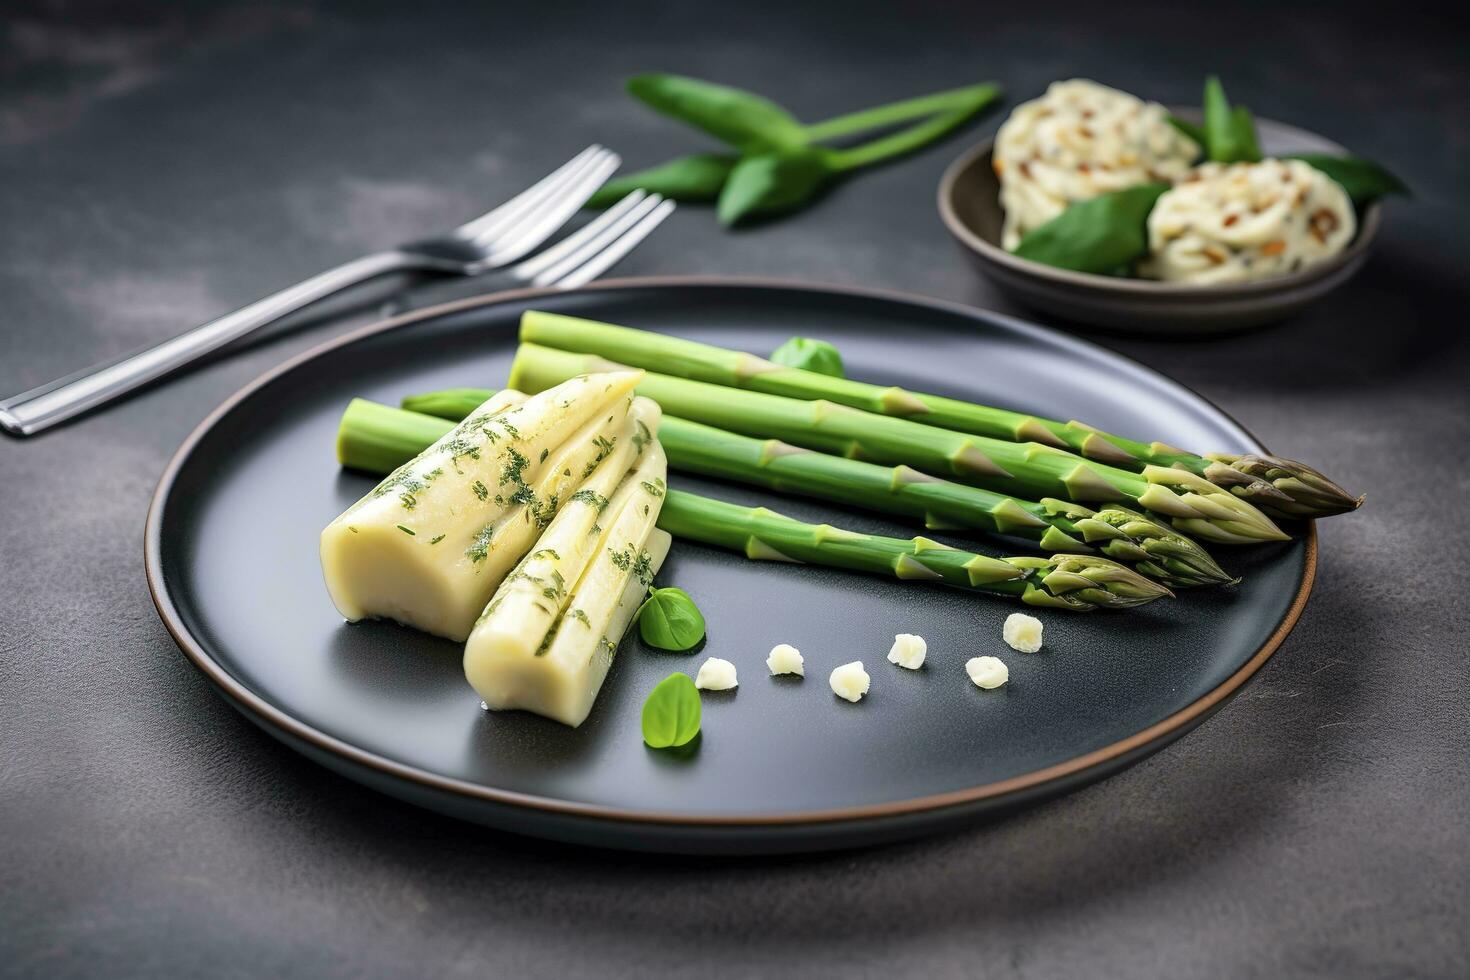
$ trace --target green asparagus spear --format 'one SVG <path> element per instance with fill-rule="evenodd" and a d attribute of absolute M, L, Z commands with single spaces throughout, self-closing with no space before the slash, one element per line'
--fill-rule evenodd
<path fill-rule="evenodd" d="M 1032 540 L 1043 550 L 1087 554 L 1099 551 L 1175 588 L 1234 582 L 1195 541 L 1136 511 L 1112 503 L 1095 511 L 1079 504 L 1049 497 L 1039 502 L 1023 501 L 980 488 L 931 477 L 905 466 L 888 467 L 799 448 L 774 439 L 760 440 L 666 415 L 659 436 L 673 468 L 916 519 L 932 530 L 975 529 Z"/>
<path fill-rule="evenodd" d="M 1141 474 L 1087 460 L 1058 448 L 1034 442 L 1019 443 L 941 429 L 900 418 L 872 414 L 824 400 L 804 401 L 673 377 L 648 371 L 637 391 L 657 401 L 668 414 L 757 437 L 779 439 L 805 448 L 892 465 L 904 464 L 929 474 L 1024 498 L 1058 497 L 1082 503 L 1131 500 L 1169 520 L 1177 530 L 1212 542 L 1238 544 L 1288 538 L 1273 522 L 1248 502 L 1186 470 L 1148 465 Z M 596 355 L 578 354 L 523 342 L 512 367 L 510 387 L 533 393 L 579 375 L 612 369 L 611 363 Z"/>
<path fill-rule="evenodd" d="M 340 423 L 337 440 L 337 453 L 340 464 L 376 474 L 386 474 L 417 456 L 451 429 L 453 425 L 433 417 L 404 411 L 358 398 L 350 402 Z M 460 412 L 454 422 L 461 420 L 494 392 Z"/>
<path fill-rule="evenodd" d="M 658 435 L 672 468 L 814 497 L 922 521 L 930 529 L 976 529 L 1031 540 L 1044 550 L 1081 553 L 1100 552 L 1174 588 L 1233 583 L 1233 579 L 1193 540 L 1134 510 L 1110 503 L 1095 510 L 1063 500 L 1023 501 L 975 487 L 929 477 L 907 467 L 887 467 L 801 449 L 775 440 L 763 441 L 665 415 Z M 357 434 L 357 412 L 349 411 L 343 418 L 343 440 L 362 448 L 365 460 L 377 458 L 373 439 L 383 431 L 389 447 L 398 445 L 385 418 L 399 410 L 405 429 L 417 429 L 424 420 L 413 413 L 377 405 L 379 424 L 373 431 Z M 484 389 L 456 389 L 405 398 L 403 403 L 433 406 L 453 421 L 494 394 Z"/>
<path fill-rule="evenodd" d="M 960 550 L 925 538 L 901 539 L 858 533 L 828 525 L 807 524 L 762 508 L 744 507 L 682 491 L 668 491 L 657 525 L 676 537 L 737 551 L 752 559 L 817 564 L 909 580 L 942 582 L 967 589 L 1016 596 L 1029 605 L 1084 611 L 1100 608 L 1129 608 L 1172 594 L 1168 589 L 1109 559 L 1083 555 L 1057 555 L 1050 558 L 993 558 Z"/>
<path fill-rule="evenodd" d="M 908 418 L 934 426 L 1009 441 L 1031 441 L 1071 451 L 1100 463 L 1140 472 L 1150 465 L 1184 469 L 1231 491 L 1275 516 L 1322 517 L 1354 510 L 1362 502 L 1305 464 L 1273 456 L 1198 455 L 1157 442 L 1145 443 L 1103 432 L 1078 421 L 1063 422 L 940 396 L 917 393 L 780 366 L 753 355 L 640 330 L 538 311 L 524 313 L 520 330 L 522 341 L 600 356 L 610 360 L 682 378 L 800 399 L 821 399 L 879 414 Z"/>

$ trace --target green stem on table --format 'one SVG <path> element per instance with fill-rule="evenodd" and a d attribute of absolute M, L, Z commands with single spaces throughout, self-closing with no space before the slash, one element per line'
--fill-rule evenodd
<path fill-rule="evenodd" d="M 973 529 L 1030 540 L 1046 551 L 1085 553 L 1100 552 L 1174 588 L 1234 583 L 1195 541 L 1136 511 L 1110 503 L 1095 510 L 1064 500 L 1025 501 L 966 485 L 932 478 L 903 466 L 892 468 L 805 450 L 774 440 L 763 441 L 666 415 L 658 434 L 673 469 L 737 481 L 782 492 L 795 493 L 919 521 L 932 530 Z M 445 429 L 494 393 L 484 389 L 455 389 L 403 399 L 405 405 L 431 405 L 443 413 Z M 401 410 L 405 429 L 419 423 L 412 412 Z M 344 414 L 343 429 L 354 425 L 354 416 Z M 356 445 L 366 445 L 371 437 L 353 437 Z"/>
<path fill-rule="evenodd" d="M 668 414 L 760 438 L 774 438 L 810 449 L 891 465 L 907 465 L 926 473 L 1028 499 L 1057 497 L 1081 503 L 1131 501 L 1166 518 L 1179 531 L 1217 543 L 1240 544 L 1288 538 L 1272 521 L 1247 502 L 1187 471 L 1149 465 L 1141 474 L 1094 462 L 1045 444 L 1012 442 L 938 428 L 896 417 L 873 414 L 825 400 L 804 401 L 647 372 L 637 390 L 658 402 Z M 580 375 L 616 369 L 602 357 L 522 343 L 512 367 L 510 387 L 532 393 Z"/>
<path fill-rule="evenodd" d="M 911 419 L 929 425 L 1008 441 L 1031 441 L 1066 449 L 1097 462 L 1140 472 L 1149 465 L 1186 470 L 1220 486 L 1277 517 L 1324 517 L 1353 510 L 1362 502 L 1307 465 L 1275 456 L 1202 456 L 1158 442 L 1146 443 L 1104 432 L 1078 421 L 1066 422 L 945 397 L 870 384 L 777 365 L 754 355 L 641 330 L 530 310 L 522 318 L 521 339 L 536 344 L 600 356 L 613 361 L 692 380 L 800 399 L 823 399 L 873 413 Z"/>
<path fill-rule="evenodd" d="M 922 122 L 879 139 L 848 149 L 831 150 L 827 157 L 828 165 L 833 172 L 843 172 L 871 165 L 922 148 L 960 126 L 982 108 L 984 102 L 939 113 Z"/>
<path fill-rule="evenodd" d="M 904 100 L 843 115 L 803 127 L 808 142 L 817 142 L 841 137 L 938 113 L 949 112 L 968 107 L 975 112 L 996 100 L 1000 93 L 999 87 L 992 83 L 982 83 Z"/>
<path fill-rule="evenodd" d="M 1084 611 L 1100 608 L 1130 608 L 1171 594 L 1168 589 L 1109 559 L 1083 555 L 1058 555 L 1047 558 L 992 558 L 950 547 L 925 538 L 901 539 L 859 533 L 828 525 L 806 524 L 763 508 L 749 508 L 682 491 L 668 491 L 657 524 L 673 536 L 739 552 L 748 558 L 822 565 L 911 581 L 941 582 L 966 589 L 1015 596 L 1028 605 Z"/>

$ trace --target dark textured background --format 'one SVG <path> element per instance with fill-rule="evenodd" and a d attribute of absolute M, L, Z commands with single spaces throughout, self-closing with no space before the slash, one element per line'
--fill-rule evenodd
<path fill-rule="evenodd" d="M 1237 100 L 1389 163 L 1418 191 L 1413 202 L 1392 202 L 1377 255 L 1351 286 L 1291 324 L 1233 339 L 1187 344 L 1107 341 L 1219 401 L 1275 449 L 1313 461 L 1370 497 L 1360 515 L 1323 523 L 1320 583 L 1296 631 L 1250 689 L 1199 731 L 1140 766 L 1085 791 L 961 834 L 861 853 L 735 862 L 608 855 L 504 836 L 417 811 L 326 773 L 268 739 L 225 705 L 175 649 L 151 609 L 140 566 L 147 496 L 177 442 L 222 397 L 289 355 L 371 318 L 387 289 L 348 315 L 312 319 L 97 416 L 28 443 L 0 439 L 0 568 L 0 971 L 33 976 L 294 975 L 743 976 L 792 972 L 839 976 L 1465 976 L 1470 956 L 1470 787 L 1467 783 L 1466 537 L 1452 502 L 1470 488 L 1458 456 L 1470 434 L 1470 355 L 1464 335 L 1467 143 L 1464 31 L 1418 7 L 1267 4 L 1232 17 L 1219 7 L 1130 5 L 1128 16 L 1103 22 L 1091 5 L 1026 4 L 1023 17 L 977 5 L 785 3 L 717 5 L 329 4 L 9 7 L 0 44 L 0 391 L 12 392 L 208 318 L 335 262 L 475 213 L 594 139 L 612 143 L 636 167 L 686 149 L 690 137 L 622 96 L 619 80 L 637 70 L 680 70 L 771 91 L 808 119 L 986 77 L 1027 98 L 1057 76 L 1088 75 L 1168 103 L 1194 100 L 1205 69 L 1221 70 Z M 964 265 L 934 215 L 933 185 L 964 137 L 844 186 L 801 217 L 738 235 L 719 232 L 707 211 L 685 207 L 619 270 L 620 274 L 729 272 L 887 286 L 1007 309 Z M 442 283 L 410 294 L 414 304 L 470 290 Z"/>

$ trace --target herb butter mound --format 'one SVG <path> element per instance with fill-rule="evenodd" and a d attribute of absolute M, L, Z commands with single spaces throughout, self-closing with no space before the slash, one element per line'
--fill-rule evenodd
<path fill-rule="evenodd" d="M 517 392 L 499 392 L 411 461 L 398 468 L 321 532 L 320 555 L 326 584 L 336 608 L 350 621 L 379 616 L 455 640 L 464 641 L 494 590 L 582 482 L 615 447 L 614 441 L 624 428 L 641 370 L 576 377 L 529 399 Z"/>
<path fill-rule="evenodd" d="M 616 443 L 571 497 L 565 500 L 554 520 L 496 591 L 470 635 L 463 654 L 466 677 L 491 710 L 518 709 L 530 711 L 575 727 L 587 718 L 621 640 L 649 588 L 668 547 L 668 535 L 654 527 L 666 493 L 667 462 L 655 436 L 659 421 L 659 406 L 645 398 L 637 398 Z"/>
<path fill-rule="evenodd" d="M 1143 274 L 1163 280 L 1203 285 L 1251 281 L 1290 274 L 1339 254 L 1352 240 L 1357 229 L 1353 206 L 1342 186 L 1319 170 L 1301 161 L 1268 159 L 1258 163 L 1204 164 L 1158 199 L 1148 219 L 1151 256 L 1142 267 Z"/>
<path fill-rule="evenodd" d="M 1200 151 L 1197 145 L 1167 122 L 1167 111 L 1162 106 L 1088 80 L 1076 79 L 1051 83 L 1044 96 L 1016 107 L 997 133 L 992 162 L 1001 184 L 1000 202 L 1005 214 L 1003 246 L 1012 251 L 1026 233 L 1058 216 L 1071 203 L 1150 182 L 1175 182 L 1186 175 Z"/>

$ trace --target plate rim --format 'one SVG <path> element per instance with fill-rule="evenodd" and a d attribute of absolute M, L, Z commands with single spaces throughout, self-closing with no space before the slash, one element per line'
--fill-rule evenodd
<path fill-rule="evenodd" d="M 621 825 L 655 825 L 692 828 L 777 829 L 819 824 L 862 823 L 888 818 L 934 814 L 964 805 L 1013 797 L 1067 781 L 1105 775 L 1108 764 L 1136 753 L 1161 747 L 1186 732 L 1231 698 L 1273 655 L 1297 623 L 1315 582 L 1318 544 L 1315 521 L 1306 522 L 1303 579 L 1281 623 L 1246 662 L 1214 688 L 1171 715 L 1130 736 L 1071 759 L 1002 780 L 909 799 L 776 814 L 694 814 L 583 803 L 502 789 L 435 773 L 379 755 L 331 735 L 299 719 L 254 692 L 216 661 L 188 630 L 165 585 L 162 564 L 162 517 L 180 472 L 204 437 L 243 401 L 278 378 L 334 350 L 413 323 L 481 307 L 583 292 L 690 287 L 729 287 L 821 293 L 901 303 L 972 317 L 978 310 L 1026 333 L 1044 335 L 1047 341 L 1116 358 L 1184 390 L 1211 407 L 1258 445 L 1263 445 L 1249 430 L 1203 395 L 1136 360 L 1093 343 L 1024 320 L 965 304 L 896 290 L 757 276 L 667 275 L 600 280 L 572 291 L 549 288 L 521 288 L 489 293 L 438 304 L 368 324 L 311 347 L 257 376 L 224 400 L 191 430 L 168 461 L 151 498 L 144 528 L 144 565 L 148 590 L 160 619 L 176 645 L 229 703 L 257 725 L 279 733 L 382 776 L 415 784 L 417 788 L 463 798 L 465 803 L 481 803 Z"/>

